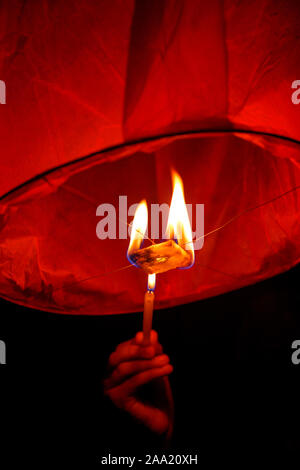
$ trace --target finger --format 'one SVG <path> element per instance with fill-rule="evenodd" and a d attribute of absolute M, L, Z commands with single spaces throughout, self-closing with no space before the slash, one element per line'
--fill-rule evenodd
<path fill-rule="evenodd" d="M 154 368 L 141 372 L 126 380 L 123 384 L 119 386 L 120 391 L 124 396 L 133 394 L 137 388 L 145 384 L 150 382 L 155 379 L 171 374 L 174 368 L 169 364 L 161 367 Z"/>
<path fill-rule="evenodd" d="M 114 368 L 120 364 L 121 362 L 125 362 L 133 360 L 145 359 L 149 359 L 153 358 L 155 354 L 155 350 L 153 346 L 150 346 L 142 348 L 142 347 L 128 343 L 122 343 L 122 345 L 119 345 L 115 351 L 110 355 L 108 363 L 110 368 Z"/>
<path fill-rule="evenodd" d="M 143 360 L 124 362 L 120 363 L 114 370 L 111 376 L 107 378 L 104 382 L 104 386 L 106 389 L 118 385 L 123 382 L 130 377 L 140 372 L 154 368 L 161 367 L 169 363 L 169 357 L 166 355 L 157 356 L 150 360 Z"/>
<path fill-rule="evenodd" d="M 153 344 L 158 343 L 158 334 L 155 330 L 151 330 L 150 333 L 150 343 Z"/>
<path fill-rule="evenodd" d="M 136 344 L 143 345 L 144 341 L 144 335 L 143 331 L 140 331 L 136 334 L 135 339 Z M 151 330 L 150 335 L 150 344 L 156 345 L 154 344 L 158 343 L 158 335 L 156 331 L 155 330 Z"/>
<path fill-rule="evenodd" d="M 151 406 L 135 399 L 135 397 L 131 397 L 126 400 L 124 407 L 128 412 L 147 426 L 151 430 L 155 433 L 160 435 L 166 433 L 169 427 L 169 419 L 167 415 L 162 411 L 158 409 L 153 410 Z"/>
<path fill-rule="evenodd" d="M 161 345 L 158 341 L 158 335 L 156 331 L 155 330 L 151 330 L 150 337 L 150 344 L 154 346 L 155 348 L 156 354 L 159 355 L 163 353 L 163 349 Z M 137 333 L 133 341 L 133 344 L 137 344 L 141 346 L 141 347 L 145 347 L 144 342 L 144 335 L 142 331 L 141 331 Z"/>

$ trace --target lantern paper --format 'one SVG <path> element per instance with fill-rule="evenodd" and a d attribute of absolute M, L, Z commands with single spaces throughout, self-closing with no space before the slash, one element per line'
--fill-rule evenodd
<path fill-rule="evenodd" d="M 202 248 L 195 252 L 195 263 L 191 269 L 170 271 L 160 275 L 156 291 L 156 308 L 162 308 L 199 300 L 251 284 L 291 268 L 300 261 L 300 108 L 291 101 L 293 80 L 300 79 L 300 9 L 298 1 L 207 2 L 191 1 L 85 1 L 69 2 L 4 0 L 1 4 L 0 78 L 6 83 L 6 104 L 0 106 L 0 294 L 3 298 L 34 308 L 61 313 L 84 314 L 111 314 L 142 310 L 146 274 L 129 264 L 127 258 L 128 239 L 119 237 L 119 196 L 127 196 L 128 207 L 145 198 L 149 204 L 169 204 L 172 192 L 170 169 L 175 168 L 183 179 L 186 202 L 193 205 L 204 204 L 206 237 Z M 96 235 L 96 227 L 100 219 L 96 214 L 97 206 L 107 203 L 116 207 L 116 239 L 100 240 Z"/>

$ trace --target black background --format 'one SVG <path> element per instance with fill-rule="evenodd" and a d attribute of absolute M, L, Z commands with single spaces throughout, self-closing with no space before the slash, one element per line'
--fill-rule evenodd
<path fill-rule="evenodd" d="M 292 342 L 300 337 L 300 297 L 299 282 L 300 264 L 290 271 L 255 285 L 200 302 L 155 312 L 154 327 L 158 332 L 166 353 L 170 355 L 174 370 L 171 379 L 176 409 L 176 422 L 172 452 L 197 452 L 200 465 L 205 455 L 236 458 L 240 455 L 257 458 L 263 452 L 267 455 L 300 450 L 300 392 L 298 382 L 300 367 L 291 363 Z M 69 469 L 73 463 L 82 462 L 84 468 L 97 467 L 100 458 L 110 452 L 116 455 L 134 455 L 147 449 L 158 450 L 158 443 L 126 416 L 114 409 L 102 396 L 101 385 L 108 357 L 117 344 L 133 336 L 141 328 L 142 314 L 93 317 L 56 315 L 24 308 L 1 300 L 0 337 L 7 345 L 7 365 L 1 367 L 1 414 L 2 430 L 13 448 L 12 452 L 2 441 L 1 457 L 7 450 L 11 462 L 17 460 L 26 463 L 51 461 L 57 469 L 63 462 Z"/>

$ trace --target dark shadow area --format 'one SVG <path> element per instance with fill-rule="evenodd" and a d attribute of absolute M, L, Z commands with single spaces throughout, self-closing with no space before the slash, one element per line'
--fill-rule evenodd
<path fill-rule="evenodd" d="M 300 449 L 300 411 L 298 379 L 300 372 L 300 365 L 293 365 L 291 360 L 293 340 L 300 339 L 300 297 L 299 282 L 300 264 L 290 271 L 255 285 L 200 302 L 155 312 L 154 327 L 159 333 L 160 339 L 174 366 L 171 382 L 175 399 L 176 421 L 172 451 L 197 453 L 199 465 L 204 455 L 236 458 L 240 453 L 257 457 L 261 452 L 273 454 Z M 142 314 L 95 317 L 62 316 L 31 310 L 1 300 L 0 337 L 7 344 L 7 366 L 1 366 L 2 412 L 5 434 L 16 446 L 9 460 L 20 459 L 24 462 L 39 459 L 56 464 L 82 462 L 85 468 L 91 468 L 104 455 L 137 455 L 148 449 L 159 450 L 154 438 L 126 416 L 114 409 L 102 396 L 101 380 L 105 373 L 107 358 L 117 344 L 133 336 L 141 328 Z"/>

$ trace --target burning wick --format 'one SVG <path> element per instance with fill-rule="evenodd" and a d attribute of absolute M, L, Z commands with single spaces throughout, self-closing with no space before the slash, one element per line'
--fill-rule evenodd
<path fill-rule="evenodd" d="M 143 327 L 144 343 L 145 346 L 150 344 L 150 334 L 152 327 L 153 310 L 155 297 L 154 292 L 156 280 L 156 274 L 148 274 L 148 288 L 145 294 L 144 299 Z"/>
<path fill-rule="evenodd" d="M 148 275 L 148 288 L 145 294 L 144 301 L 143 332 L 145 345 L 150 343 L 150 334 L 152 326 L 152 322 L 154 301 L 154 292 L 156 280 L 156 274 L 161 273 L 178 268 L 188 268 L 192 266 L 194 262 L 194 249 L 192 239 L 192 232 L 184 197 L 183 184 L 179 175 L 173 171 L 173 193 L 170 208 L 167 229 L 167 233 L 169 240 L 158 244 L 154 244 L 145 248 L 140 248 L 146 233 L 148 222 L 148 213 L 147 204 L 144 199 L 138 206 L 133 219 L 129 246 L 127 255 L 130 262 L 136 266 L 142 268 Z"/>

